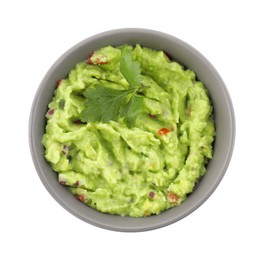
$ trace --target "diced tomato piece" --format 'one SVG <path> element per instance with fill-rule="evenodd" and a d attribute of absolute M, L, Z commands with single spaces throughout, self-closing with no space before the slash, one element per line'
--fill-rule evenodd
<path fill-rule="evenodd" d="M 170 132 L 170 130 L 166 128 L 162 128 L 158 130 L 158 134 L 161 135 L 165 135 Z"/>
<path fill-rule="evenodd" d="M 75 195 L 76 199 L 77 199 L 82 202 L 86 201 L 85 200 L 85 196 L 82 194 L 78 194 L 80 195 Z"/>
<path fill-rule="evenodd" d="M 172 203 L 177 203 L 179 199 L 178 195 L 174 193 L 170 192 L 169 192 L 167 196 L 168 201 Z"/>

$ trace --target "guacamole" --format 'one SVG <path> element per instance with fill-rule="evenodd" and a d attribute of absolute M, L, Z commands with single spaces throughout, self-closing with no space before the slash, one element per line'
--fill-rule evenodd
<path fill-rule="evenodd" d="M 81 62 L 69 73 L 68 77 L 59 81 L 53 98 L 46 114 L 47 119 L 46 130 L 42 141 L 45 148 L 45 157 L 57 174 L 59 183 L 67 187 L 78 200 L 99 211 L 123 216 L 140 217 L 156 214 L 173 207 L 181 204 L 194 189 L 200 178 L 205 174 L 208 161 L 212 158 L 215 130 L 211 103 L 206 89 L 202 82 L 197 80 L 194 72 L 185 68 L 174 60 L 170 60 L 164 52 L 142 47 L 138 45 L 134 46 L 125 45 L 118 47 L 107 46 L 95 51 L 89 55 L 86 61 Z M 141 80 L 141 92 L 137 94 L 142 97 L 143 103 L 133 125 L 128 125 L 123 115 L 114 120 L 106 122 L 85 122 L 81 119 L 81 115 L 85 108 L 86 99 L 84 93 L 89 88 L 96 89 L 99 85 L 118 90 L 125 90 L 129 88 L 128 82 L 120 70 L 121 53 L 124 48 L 130 49 L 133 60 L 140 62 Z"/>

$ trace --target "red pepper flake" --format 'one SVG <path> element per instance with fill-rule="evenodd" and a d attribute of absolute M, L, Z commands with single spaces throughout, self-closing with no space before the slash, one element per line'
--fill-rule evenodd
<path fill-rule="evenodd" d="M 60 85 L 63 80 L 64 79 L 59 79 L 61 80 L 57 80 L 56 83 L 56 88 Z"/>
<path fill-rule="evenodd" d="M 168 201 L 172 203 L 177 203 L 179 199 L 178 195 L 174 193 L 170 192 L 169 192 L 167 196 Z"/>
<path fill-rule="evenodd" d="M 94 64 L 91 60 L 92 55 L 93 57 L 94 52 L 95 51 L 91 52 L 86 61 L 86 63 L 90 64 Z"/>
<path fill-rule="evenodd" d="M 153 114 L 149 114 L 149 117 L 153 119 L 156 119 L 157 115 Z"/>
<path fill-rule="evenodd" d="M 162 128 L 158 130 L 158 134 L 161 135 L 165 135 L 170 132 L 170 130 L 166 128 Z"/>
<path fill-rule="evenodd" d="M 150 198 L 154 198 L 155 194 L 153 191 L 150 191 L 149 196 Z"/>
<path fill-rule="evenodd" d="M 64 186 L 66 186 L 66 181 L 59 181 L 59 185 L 60 184 Z"/>
<path fill-rule="evenodd" d="M 86 61 L 87 64 L 96 65 L 94 64 L 100 65 L 104 64 L 108 64 L 108 61 L 102 61 L 102 58 L 108 58 L 105 56 L 103 56 L 95 58 L 95 61 L 92 61 L 91 58 L 93 57 L 94 53 L 93 51 L 88 57 Z"/>
<path fill-rule="evenodd" d="M 82 202 L 86 201 L 85 200 L 85 196 L 82 194 L 78 195 L 75 195 L 75 198 Z"/>
<path fill-rule="evenodd" d="M 73 123 L 78 125 L 81 124 L 85 124 L 79 119 L 77 119 L 73 121 Z"/>
<path fill-rule="evenodd" d="M 67 145 L 63 145 L 62 152 L 65 156 L 68 152 L 68 146 Z"/>
<path fill-rule="evenodd" d="M 80 185 L 79 181 L 75 181 L 77 182 L 73 185 L 77 187 Z"/>
<path fill-rule="evenodd" d="M 46 113 L 51 116 L 52 115 L 54 114 L 54 109 L 51 109 Z"/>
<path fill-rule="evenodd" d="M 101 61 L 98 57 L 95 62 L 97 62 L 95 63 L 99 65 L 103 64 L 107 64 L 109 62 L 107 61 Z"/>

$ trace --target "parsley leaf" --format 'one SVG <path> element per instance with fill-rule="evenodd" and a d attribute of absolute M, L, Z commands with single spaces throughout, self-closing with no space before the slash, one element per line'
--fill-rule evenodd
<path fill-rule="evenodd" d="M 81 120 L 85 122 L 95 122 L 100 121 L 105 123 L 111 120 L 116 120 L 121 106 L 124 104 L 126 99 L 129 94 L 135 92 L 136 88 L 131 88 L 127 90 L 119 90 L 113 89 L 99 85 L 97 88 L 87 88 L 85 92 L 84 91 L 84 96 L 87 98 L 85 102 L 85 108 L 81 114 Z"/>
<path fill-rule="evenodd" d="M 121 117 L 124 116 L 126 122 L 129 127 L 131 127 L 133 126 L 140 111 L 139 108 L 141 108 L 143 104 L 143 96 L 133 95 L 127 104 L 123 106 L 120 110 L 120 115 Z"/>
<path fill-rule="evenodd" d="M 131 52 L 127 49 L 123 49 L 122 52 L 120 63 L 120 70 L 122 74 L 130 85 L 133 86 L 139 86 L 142 80 L 141 74 L 140 63 L 137 61 L 133 61 L 131 56 Z"/>
<path fill-rule="evenodd" d="M 99 85 L 94 88 L 88 88 L 84 91 L 84 95 L 86 98 L 84 105 L 84 109 L 81 113 L 81 120 L 84 122 L 101 122 L 105 123 L 113 120 L 117 120 L 118 117 L 124 117 L 124 120 L 129 127 L 133 126 L 143 104 L 143 97 L 136 94 L 139 90 L 141 86 L 142 79 L 140 65 L 139 61 L 133 61 L 130 49 L 124 48 L 121 53 L 120 68 L 121 73 L 130 85 L 128 89 L 124 90 L 120 90 L 114 89 Z"/>

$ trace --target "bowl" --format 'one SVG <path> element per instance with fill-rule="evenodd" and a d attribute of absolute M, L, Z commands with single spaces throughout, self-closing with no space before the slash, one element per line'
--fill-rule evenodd
<path fill-rule="evenodd" d="M 41 180 L 48 191 L 58 203 L 68 211 L 80 219 L 86 222 L 102 228 L 118 231 L 144 231 L 159 228 L 176 222 L 190 214 L 206 201 L 218 186 L 224 175 L 230 162 L 233 150 L 235 138 L 235 121 L 234 112 L 231 99 L 227 89 L 222 79 L 210 62 L 200 53 L 188 44 L 173 36 L 157 31 L 146 29 L 129 28 L 107 31 L 88 38 L 74 46 L 62 55 L 51 67 L 41 82 L 34 99 L 31 110 L 29 124 L 29 141 L 32 158 L 37 172 Z M 203 82 L 208 90 L 213 104 L 216 129 L 216 135 L 214 143 L 214 154 L 212 159 L 208 164 L 206 173 L 193 193 L 180 205 L 163 212 L 161 214 L 140 218 L 124 217 L 116 215 L 105 214 L 91 208 L 80 202 L 64 187 L 58 183 L 56 174 L 44 157 L 44 148 L 41 142 L 45 129 L 46 122 L 45 115 L 47 107 L 53 96 L 56 83 L 59 79 L 65 78 L 78 62 L 85 60 L 91 52 L 104 46 L 111 45 L 116 46 L 124 44 L 129 44 L 134 45 L 138 43 L 143 46 L 159 50 L 163 50 L 179 62 L 196 73 L 198 79 Z"/>

